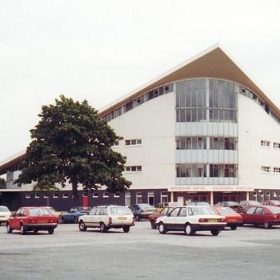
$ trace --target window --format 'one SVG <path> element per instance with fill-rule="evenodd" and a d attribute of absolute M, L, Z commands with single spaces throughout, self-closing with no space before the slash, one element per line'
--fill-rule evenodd
<path fill-rule="evenodd" d="M 280 167 L 274 167 L 273 170 L 274 173 L 276 173 L 280 174 Z"/>
<path fill-rule="evenodd" d="M 109 197 L 109 193 L 108 192 L 104 192 L 103 195 L 103 197 L 108 198 Z"/>
<path fill-rule="evenodd" d="M 273 144 L 273 148 L 278 149 L 280 149 L 280 143 L 274 142 Z"/>
<path fill-rule="evenodd" d="M 35 193 L 35 198 L 40 198 L 40 195 L 37 193 Z"/>
<path fill-rule="evenodd" d="M 236 150 L 236 148 L 237 138 L 233 137 L 210 137 L 210 149 L 215 150 Z"/>
<path fill-rule="evenodd" d="M 193 177 L 191 178 L 200 177 L 206 177 L 206 165 L 204 164 L 177 164 L 176 166 L 176 170 L 177 178 L 184 177 Z"/>
<path fill-rule="evenodd" d="M 269 173 L 270 171 L 270 167 L 268 166 L 262 166 L 261 169 L 262 172 Z"/>
<path fill-rule="evenodd" d="M 68 193 L 63 193 L 63 197 L 62 195 L 63 198 L 68 198 Z"/>
<path fill-rule="evenodd" d="M 31 198 L 31 194 L 26 194 L 25 198 L 26 196 L 26 199 L 30 199 Z"/>
<path fill-rule="evenodd" d="M 94 192 L 93 194 L 93 198 L 98 198 L 99 196 L 98 192 Z"/>
<path fill-rule="evenodd" d="M 188 137 L 182 136 L 184 137 L 177 137 L 176 140 L 176 149 L 179 150 L 183 150 L 194 149 L 192 150 L 201 149 L 206 149 L 206 137 Z"/>
<path fill-rule="evenodd" d="M 53 198 L 58 198 L 58 193 L 54 193 L 53 196 Z"/>
<path fill-rule="evenodd" d="M 125 145 L 128 146 L 132 146 L 141 145 L 142 144 L 142 140 L 140 139 L 133 139 L 131 140 L 125 140 Z"/>
<path fill-rule="evenodd" d="M 261 140 L 261 146 L 264 147 L 270 147 L 270 142 L 265 140 Z"/>
<path fill-rule="evenodd" d="M 114 198 L 119 198 L 120 197 L 120 193 L 118 192 L 116 193 L 114 193 Z"/>
<path fill-rule="evenodd" d="M 125 171 L 130 172 L 138 172 L 142 171 L 142 166 L 126 166 L 125 169 Z"/>

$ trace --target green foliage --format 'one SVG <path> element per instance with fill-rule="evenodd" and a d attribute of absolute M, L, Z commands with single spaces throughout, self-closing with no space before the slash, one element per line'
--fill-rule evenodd
<path fill-rule="evenodd" d="M 87 101 L 80 102 L 74 102 L 71 98 L 67 98 L 61 95 L 60 100 L 56 99 L 56 105 L 42 106 L 42 112 L 38 115 L 41 119 L 34 129 L 30 130 L 32 141 L 27 148 L 26 157 L 20 168 L 22 172 L 17 181 L 18 185 L 29 183 L 33 181 L 37 181 L 37 188 L 47 188 L 58 183 L 64 187 L 67 180 L 72 184 L 75 205 L 79 203 L 77 189 L 79 184 L 85 189 L 97 189 L 101 186 L 106 186 L 109 192 L 121 192 L 129 188 L 131 182 L 127 181 L 122 175 L 126 158 L 111 149 L 114 144 L 121 139 L 108 125 L 108 124 L 98 117 L 98 112 L 88 105 Z"/>

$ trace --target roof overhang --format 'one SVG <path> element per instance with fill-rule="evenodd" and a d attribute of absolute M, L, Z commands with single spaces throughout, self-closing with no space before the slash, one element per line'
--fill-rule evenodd
<path fill-rule="evenodd" d="M 276 115 L 280 116 L 280 110 L 248 76 L 240 68 L 218 44 L 185 62 L 154 80 L 135 91 L 121 98 L 110 105 L 105 107 L 99 111 L 100 116 L 104 116 L 111 111 L 141 96 L 142 94 L 160 86 L 177 81 L 196 78 L 213 78 L 231 81 L 241 85 L 250 90 L 266 103 Z"/>

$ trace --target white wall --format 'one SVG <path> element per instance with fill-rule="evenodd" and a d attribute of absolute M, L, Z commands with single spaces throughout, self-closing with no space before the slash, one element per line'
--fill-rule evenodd
<path fill-rule="evenodd" d="M 280 143 L 280 125 L 275 121 L 256 103 L 250 99 L 242 95 L 239 95 L 239 111 L 238 115 L 239 123 L 239 185 L 254 185 L 255 188 L 280 188 L 280 174 L 273 173 L 273 167 L 280 167 L 280 150 L 274 149 L 273 146 L 273 142 L 277 142 Z M 261 172 L 261 166 L 271 166 L 271 171 L 269 174 Z M 261 147 L 261 140 L 270 141 L 270 147 L 268 148 Z"/>
<path fill-rule="evenodd" d="M 127 157 L 127 166 L 142 165 L 142 172 L 136 173 L 132 173 L 124 172 L 124 176 L 133 183 L 131 188 L 158 188 L 167 187 L 174 184 L 175 178 L 175 122 L 176 118 L 175 113 L 175 93 L 168 93 L 144 103 L 137 107 L 113 120 L 108 123 L 115 131 L 117 135 L 122 136 L 124 140 L 133 139 L 142 139 L 142 146 L 125 146 L 123 141 L 120 142 L 120 146 L 113 149 L 118 152 Z"/>

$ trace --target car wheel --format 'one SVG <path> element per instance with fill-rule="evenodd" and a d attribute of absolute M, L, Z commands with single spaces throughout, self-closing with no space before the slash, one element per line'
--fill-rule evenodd
<path fill-rule="evenodd" d="M 7 233 L 12 233 L 13 229 L 11 227 L 9 223 L 6 224 L 6 229 Z"/>
<path fill-rule="evenodd" d="M 21 223 L 20 230 L 21 234 L 24 235 L 26 234 L 26 230 L 24 225 L 22 224 Z"/>
<path fill-rule="evenodd" d="M 104 233 L 108 231 L 108 229 L 104 223 L 101 223 L 100 226 L 100 231 Z"/>
<path fill-rule="evenodd" d="M 151 227 L 152 229 L 156 229 L 156 226 L 155 221 L 150 221 Z"/>
<path fill-rule="evenodd" d="M 140 221 L 141 219 L 140 215 L 136 215 L 135 219 L 137 220 L 135 221 Z"/>
<path fill-rule="evenodd" d="M 63 218 L 62 216 L 61 221 L 62 223 L 66 223 L 64 216 Z"/>
<path fill-rule="evenodd" d="M 79 230 L 82 231 L 86 231 L 87 229 L 87 227 L 82 220 L 81 222 L 80 220 L 79 225 Z"/>
<path fill-rule="evenodd" d="M 78 217 L 74 217 L 74 223 L 78 223 Z"/>
<path fill-rule="evenodd" d="M 160 223 L 158 227 L 158 229 L 160 234 L 165 234 L 167 232 L 165 228 L 165 225 L 162 223 Z"/>
<path fill-rule="evenodd" d="M 186 224 L 185 229 L 186 236 L 187 235 L 194 235 L 195 232 L 191 224 Z"/>
<path fill-rule="evenodd" d="M 54 232 L 54 228 L 49 228 L 48 231 L 49 234 L 53 234 Z"/>
<path fill-rule="evenodd" d="M 128 233 L 130 231 L 130 227 L 128 226 L 127 226 L 123 228 L 124 233 Z"/>
<path fill-rule="evenodd" d="M 237 225 L 232 225 L 230 226 L 231 230 L 236 230 L 237 229 Z"/>
<path fill-rule="evenodd" d="M 264 225 L 265 230 L 266 229 L 270 229 L 272 226 L 269 222 L 265 222 Z"/>
<path fill-rule="evenodd" d="M 218 236 L 220 232 L 219 230 L 211 230 L 211 234 L 214 236 Z"/>

